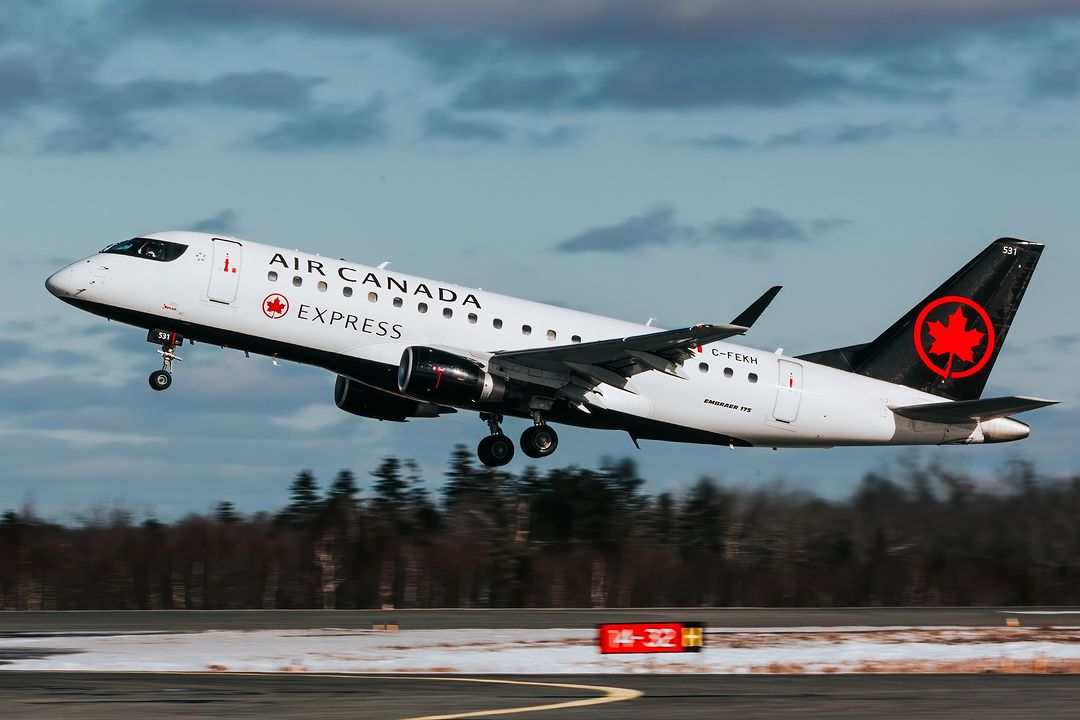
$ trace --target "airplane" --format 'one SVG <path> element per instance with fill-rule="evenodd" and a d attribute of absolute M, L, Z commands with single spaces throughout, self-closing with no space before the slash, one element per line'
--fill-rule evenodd
<path fill-rule="evenodd" d="M 555 452 L 560 438 L 550 423 L 625 431 L 636 446 L 642 440 L 772 448 L 999 443 L 1027 438 L 1030 427 L 1010 416 L 1056 402 L 1024 396 L 982 398 L 982 393 L 1044 246 L 1015 238 L 999 238 L 871 342 L 794 356 L 731 344 L 728 339 L 747 332 L 780 290 L 772 287 L 730 322 L 667 330 L 390 271 L 386 263 L 371 267 L 226 236 L 167 230 L 116 243 L 53 274 L 45 281 L 48 292 L 78 309 L 147 330 L 147 340 L 159 346 L 163 366 L 148 377 L 153 390 L 169 389 L 184 339 L 319 367 L 337 375 L 333 401 L 345 412 L 385 421 L 431 418 L 461 410 L 476 411 L 488 428 L 476 454 L 490 468 L 507 464 L 516 448 L 500 427 L 505 415 L 533 420 L 518 442 L 525 455 L 541 459 Z"/>

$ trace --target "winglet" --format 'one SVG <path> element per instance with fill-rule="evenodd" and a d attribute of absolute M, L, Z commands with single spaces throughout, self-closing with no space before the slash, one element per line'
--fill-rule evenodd
<path fill-rule="evenodd" d="M 748 328 L 752 326 L 783 287 L 781 286 L 773 286 L 748 307 L 737 317 L 729 324 L 733 325 L 742 326 Z"/>

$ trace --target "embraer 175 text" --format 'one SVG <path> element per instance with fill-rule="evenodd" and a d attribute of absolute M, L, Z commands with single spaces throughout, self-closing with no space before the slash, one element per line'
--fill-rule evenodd
<path fill-rule="evenodd" d="M 338 375 L 334 400 L 341 410 L 374 419 L 400 421 L 468 410 L 478 411 L 490 431 L 477 447 L 480 460 L 491 467 L 508 463 L 515 448 L 499 427 L 504 415 L 533 419 L 519 440 L 523 453 L 535 459 L 553 454 L 559 439 L 549 422 L 626 431 L 632 438 L 747 447 L 809 447 L 1006 442 L 1027 437 L 1030 428 L 1009 415 L 1049 405 L 1052 401 L 1017 396 L 980 398 L 1044 246 L 1007 237 L 994 242 L 872 342 L 792 357 L 731 344 L 726 340 L 746 332 L 780 290 L 774 286 L 729 323 L 665 330 L 388 271 L 385 265 L 368 267 L 237 239 L 192 232 L 161 232 L 114 244 L 53 274 L 45 283 L 51 294 L 80 309 L 149 330 L 148 340 L 161 346 L 164 367 L 149 376 L 152 389 L 168 389 L 183 338 L 321 367 Z"/>

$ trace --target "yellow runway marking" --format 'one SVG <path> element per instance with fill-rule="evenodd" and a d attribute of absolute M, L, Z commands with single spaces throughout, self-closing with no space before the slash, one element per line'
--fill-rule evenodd
<path fill-rule="evenodd" d="M 596 686 L 576 684 L 461 677 L 402 677 L 402 679 L 437 681 L 483 683 L 522 686 L 529 686 L 584 690 L 603 693 L 601 697 L 586 698 L 547 704 L 456 713 L 413 717 L 405 720 L 451 720 L 535 712 L 540 712 L 605 704 L 635 699 L 642 696 L 642 692 L 637 690 L 607 686 Z"/>
<path fill-rule="evenodd" d="M 547 704 L 412 717 L 403 720 L 452 720 L 586 707 L 636 699 L 644 694 L 640 691 L 621 687 L 502 679 L 449 676 L 383 675 L 366 675 L 347 673 L 301 673 L 261 672 L 137 670 L 80 671 L 64 670 L 60 671 L 45 671 L 71 674 L 94 673 L 104 674 L 221 677 L 256 677 L 360 679 L 383 680 L 414 680 L 436 682 L 451 682 L 541 687 L 579 690 L 602 693 L 599 697 L 584 698 Z"/>

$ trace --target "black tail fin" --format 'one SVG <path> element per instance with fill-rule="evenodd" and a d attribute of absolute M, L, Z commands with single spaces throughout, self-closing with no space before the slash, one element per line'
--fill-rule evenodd
<path fill-rule="evenodd" d="M 980 397 L 1044 246 L 1040 244 L 1011 238 L 1001 238 L 993 243 L 873 341 L 867 344 L 803 355 L 803 359 L 926 391 L 955 400 L 972 400 Z"/>

